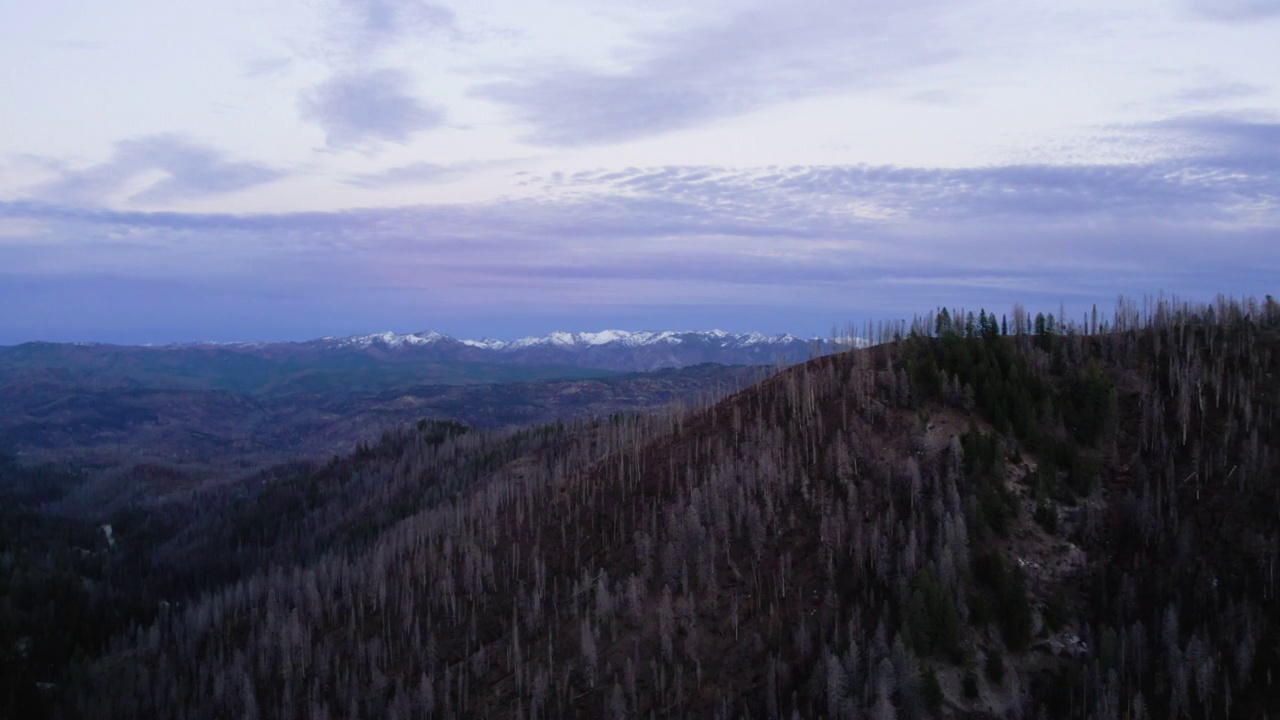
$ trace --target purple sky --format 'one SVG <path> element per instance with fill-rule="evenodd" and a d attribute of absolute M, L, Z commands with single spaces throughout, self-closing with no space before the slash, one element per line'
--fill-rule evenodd
<path fill-rule="evenodd" d="M 135 342 L 283 339 L 428 328 L 464 337 L 514 337 L 564 329 L 720 329 L 824 334 L 845 322 L 906 316 L 939 305 L 1111 307 L 1117 294 L 1172 293 L 1194 299 L 1280 291 L 1280 0 L 1083 3 L 1050 12 L 1009 0 L 898 2 L 649 3 L 642 8 L 593 1 L 447 4 L 392 0 L 168 5 L 135 1 L 90 8 L 64 1 L 0 8 L 0 345 L 36 339 Z"/>

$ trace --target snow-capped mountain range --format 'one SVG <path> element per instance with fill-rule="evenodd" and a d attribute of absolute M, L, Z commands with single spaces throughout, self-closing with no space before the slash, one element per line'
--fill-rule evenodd
<path fill-rule="evenodd" d="M 617 371 L 646 371 L 664 368 L 677 368 L 708 362 L 730 365 L 790 364 L 833 351 L 832 341 L 819 338 L 801 338 L 791 334 L 731 333 L 720 330 L 700 331 L 644 331 L 604 330 L 597 332 L 555 332 L 545 336 L 509 340 L 489 339 L 461 339 L 433 331 L 404 334 L 389 332 L 343 337 L 327 337 L 301 343 L 220 344 L 225 348 L 239 348 L 249 352 L 277 354 L 302 351 L 319 352 L 334 351 L 367 353 L 392 361 L 467 361 L 501 363 L 559 365 Z"/>
<path fill-rule="evenodd" d="M 638 347 L 663 344 L 678 345 L 687 342 L 701 342 L 727 348 L 737 348 L 761 345 L 790 345 L 795 343 L 828 342 L 819 338 L 805 340 L 790 334 L 766 335 L 756 332 L 733 334 L 721 330 L 701 331 L 644 331 L 605 330 L 598 332 L 574 333 L 559 331 L 541 337 L 527 337 L 511 341 L 492 339 L 459 339 L 433 331 L 410 334 L 398 334 L 390 331 L 373 334 L 338 338 L 328 337 L 312 342 L 332 344 L 341 347 L 367 347 L 382 345 L 387 347 L 418 346 L 452 342 L 487 350 L 510 351 L 543 346 L 569 348 L 578 348 L 614 345 L 622 347 Z"/>

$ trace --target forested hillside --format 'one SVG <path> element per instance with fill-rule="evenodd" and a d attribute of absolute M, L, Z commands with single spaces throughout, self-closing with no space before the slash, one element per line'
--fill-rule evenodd
<path fill-rule="evenodd" d="M 500 382 L 502 374 L 483 382 L 436 384 L 401 384 L 400 365 L 366 368 L 385 388 L 377 390 L 333 380 L 302 390 L 242 394 L 226 390 L 174 387 L 183 378 L 158 372 L 144 384 L 94 385 L 76 377 L 38 380 L 0 368 L 0 449 L 27 459 L 82 462 L 100 467 L 144 463 L 163 464 L 185 472 L 259 467 L 295 457 L 325 457 L 348 450 L 359 440 L 374 440 L 385 430 L 410 424 L 423 417 L 455 420 L 491 430 L 631 410 L 658 410 L 678 398 L 718 397 L 758 380 L 774 368 L 707 365 L 597 377 L 602 371 L 582 370 L 558 380 Z M 474 366 L 469 370 L 482 374 L 486 366 Z"/>
<path fill-rule="evenodd" d="M 875 347 L 811 360 L 709 406 L 494 434 L 424 422 L 324 466 L 287 469 L 212 494 L 200 522 L 167 533 L 153 546 L 83 548 L 109 568 L 122 555 L 143 561 L 133 575 L 107 572 L 108 582 L 146 585 L 146 594 L 108 643 L 92 637 L 63 669 L 20 666 L 22 636 L 38 618 L 5 584 L 7 664 L 42 682 L 51 712 L 63 717 L 306 718 L 392 717 L 1255 718 L 1280 714 L 1280 663 L 1274 573 L 1280 538 L 1277 403 L 1280 399 L 1280 306 L 1269 299 L 1195 306 L 1169 301 L 1120 305 L 1110 320 L 945 311 L 873 332 Z M 5 548 L 6 573 L 43 556 L 37 551 Z"/>

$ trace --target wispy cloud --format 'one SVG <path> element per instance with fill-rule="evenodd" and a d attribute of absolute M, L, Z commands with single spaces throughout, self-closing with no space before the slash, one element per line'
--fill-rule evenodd
<path fill-rule="evenodd" d="M 146 204 L 162 204 L 178 200 L 235 192 L 270 182 L 285 176 L 287 171 L 259 163 L 231 160 L 222 150 L 173 134 L 159 134 L 118 141 L 110 158 L 102 163 L 82 168 L 62 168 L 57 178 L 35 189 L 35 195 L 62 203 L 97 204 L 133 185 L 136 180 L 158 171 L 164 175 L 128 197 L 127 202 Z"/>
<path fill-rule="evenodd" d="M 1187 0 L 1188 6 L 1198 15 L 1208 19 L 1226 22 L 1250 22 L 1272 18 L 1280 17 L 1280 3 L 1276 0 Z"/>
<path fill-rule="evenodd" d="M 400 185 L 414 185 L 437 184 L 451 181 L 467 175 L 475 169 L 475 164 L 461 164 L 445 165 L 426 162 L 419 162 L 406 165 L 397 166 L 378 172 L 358 175 L 345 181 L 349 184 L 367 188 L 379 188 Z"/>
<path fill-rule="evenodd" d="M 406 143 L 414 133 L 439 126 L 446 116 L 443 106 L 423 99 L 414 87 L 413 76 L 405 69 L 383 66 L 382 58 L 385 52 L 405 43 L 436 37 L 458 37 L 456 14 L 445 6 L 421 0 L 334 0 L 326 9 L 330 35 L 327 63 L 333 71 L 327 80 L 300 93 L 296 103 L 302 120 L 319 124 L 326 134 L 326 144 L 332 149 L 366 148 L 379 142 Z"/>
<path fill-rule="evenodd" d="M 1280 123 L 1269 118 L 1241 117 L 1226 115 L 1188 115 L 1153 124 L 1151 128 L 1157 132 L 1181 138 L 1185 144 L 1184 151 L 1195 155 L 1195 167 L 1214 170 L 1214 178 L 1221 181 L 1221 188 L 1237 183 L 1244 186 L 1256 183 L 1258 192 L 1275 197 L 1280 190 L 1277 174 L 1280 167 Z"/>
<path fill-rule="evenodd" d="M 456 26 L 456 14 L 446 6 L 419 0 L 343 0 L 342 4 L 356 16 L 363 31 L 369 36 L 385 37 L 412 35 L 452 29 Z"/>
<path fill-rule="evenodd" d="M 258 78 L 274 76 L 281 74 L 288 70 L 294 63 L 293 58 L 286 56 L 271 56 L 253 59 L 245 63 L 242 75 L 247 78 Z"/>
<path fill-rule="evenodd" d="M 338 44 L 353 53 L 364 55 L 377 52 L 400 41 L 416 39 L 420 40 L 430 36 L 457 36 L 457 19 L 455 13 L 446 6 L 419 0 L 337 0 L 333 13 L 334 34 Z"/>
<path fill-rule="evenodd" d="M 346 184 L 364 188 L 373 189 L 409 185 L 431 185 L 451 182 L 487 170 L 512 166 L 517 160 L 486 160 L 443 164 L 428 162 L 418 162 L 395 166 L 380 171 L 356 175 L 344 180 Z"/>
<path fill-rule="evenodd" d="M 386 69 L 336 75 L 301 95 L 297 103 L 303 119 L 317 123 L 325 131 L 327 144 L 332 148 L 345 149 L 382 141 L 397 143 L 406 143 L 414 133 L 441 125 L 444 118 L 443 109 L 418 99 L 413 93 L 411 77 L 403 71 Z"/>
<path fill-rule="evenodd" d="M 1186 104 L 1205 104 L 1254 97 L 1264 92 L 1264 88 L 1246 83 L 1232 82 L 1202 84 L 1187 88 L 1173 95 L 1173 99 Z"/>
<path fill-rule="evenodd" d="M 1142 163 L 1078 165 L 1014 165 L 972 168 L 919 168 L 884 166 L 797 166 L 785 168 L 753 169 L 671 167 L 583 173 L 555 180 L 540 180 L 553 192 L 562 187 L 605 187 L 621 196 L 656 199 L 688 208 L 688 217 L 709 217 L 729 207 L 743 220 L 765 227 L 829 227 L 854 223 L 927 222 L 978 222 L 1009 218 L 1084 222 L 1100 219 L 1228 219 L 1242 205 L 1263 209 L 1280 223 L 1280 124 L 1218 116 L 1189 116 L 1142 127 L 1142 133 L 1159 132 L 1172 145 L 1195 154 Z"/>
<path fill-rule="evenodd" d="M 877 0 L 853 10 L 846 4 L 827 0 L 803 0 L 797 3 L 753 7 L 702 27 L 636 38 L 640 46 L 618 59 L 627 67 L 614 72 L 566 63 L 553 63 L 516 70 L 509 79 L 479 86 L 473 94 L 510 106 L 518 120 L 530 126 L 529 141 L 550 146 L 590 145 L 632 139 L 680 129 L 705 121 L 749 112 L 771 104 L 842 88 L 874 86 L 901 72 L 956 56 L 958 48 L 930 31 L 922 6 L 905 9 L 898 3 Z"/>

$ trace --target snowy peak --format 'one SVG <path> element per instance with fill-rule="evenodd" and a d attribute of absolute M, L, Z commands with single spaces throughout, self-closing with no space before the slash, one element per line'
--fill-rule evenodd
<path fill-rule="evenodd" d="M 354 348 L 367 348 L 377 346 L 393 348 L 425 346 L 443 342 L 456 343 L 481 350 L 512 352 L 530 348 L 548 348 L 579 349 L 611 346 L 633 348 L 652 346 L 694 344 L 710 347 L 741 348 L 828 342 L 819 338 L 804 339 L 790 334 L 767 335 L 756 332 L 734 334 L 722 330 L 696 331 L 632 331 L 608 329 L 595 332 L 576 332 L 558 331 L 542 336 L 531 336 L 510 341 L 488 338 L 478 339 L 458 339 L 431 330 L 410 334 L 400 334 L 390 331 L 372 334 L 339 338 L 327 337 L 315 342 L 335 347 Z"/>
<path fill-rule="evenodd" d="M 802 338 L 788 333 L 768 335 L 757 332 L 731 333 L 717 329 L 705 331 L 632 331 L 608 329 L 595 332 L 580 332 L 556 331 L 543 336 L 531 336 L 514 340 L 488 339 L 460 339 L 431 330 L 407 334 L 401 334 L 391 331 L 344 337 L 326 337 L 300 344 L 332 348 L 355 349 L 385 348 L 398 349 L 443 345 L 506 353 L 539 348 L 569 350 L 583 350 L 597 348 L 632 348 L 684 346 L 704 348 L 746 349 L 753 348 L 830 346 L 832 341 L 821 338 Z M 232 347 L 245 349 L 294 344 L 288 343 L 237 342 L 233 343 L 202 342 L 194 345 Z"/>
<path fill-rule="evenodd" d="M 601 346 L 614 344 L 631 347 L 669 340 L 675 333 L 632 332 L 619 330 L 605 330 L 598 332 L 574 333 L 559 331 L 540 337 L 526 337 L 507 344 L 506 349 L 518 349 L 541 346 L 550 346 L 568 348 Z"/>
<path fill-rule="evenodd" d="M 449 336 L 432 331 L 427 331 L 411 334 L 398 334 L 390 331 L 380 333 L 342 338 L 326 337 L 317 342 L 340 347 L 349 347 L 364 348 L 380 345 L 392 348 L 428 345 L 445 340 L 453 340 Z"/>
<path fill-rule="evenodd" d="M 758 345 L 783 345 L 810 342 L 789 334 L 769 335 L 753 332 L 741 334 L 731 334 L 722 330 L 700 331 L 642 331 L 604 330 L 597 332 L 570 333 L 561 331 L 538 337 L 528 337 L 507 343 L 499 341 L 487 341 L 489 348 L 511 350 L 543 346 L 569 348 L 582 348 L 603 346 L 638 347 L 695 343 L 716 347 L 737 348 Z M 471 344 L 471 340 L 462 342 Z"/>
<path fill-rule="evenodd" d="M 791 334 L 731 333 L 720 329 L 701 331 L 634 331 L 608 329 L 592 332 L 557 332 L 513 340 L 491 339 L 461 339 L 431 330 L 405 334 L 390 331 L 345 337 L 327 337 L 303 343 L 243 343 L 218 346 L 238 351 L 280 356 L 295 352 L 353 352 L 370 354 L 381 361 L 401 363 L 427 362 L 550 365 L 627 372 L 646 371 L 708 363 L 727 365 L 772 365 L 802 362 L 818 354 L 827 354 L 847 345 L 819 338 L 802 338 Z"/>
<path fill-rule="evenodd" d="M 480 340 L 460 340 L 459 342 L 463 345 L 470 347 L 488 350 L 495 350 L 500 349 L 508 345 L 507 341 L 488 338 L 484 338 Z"/>

